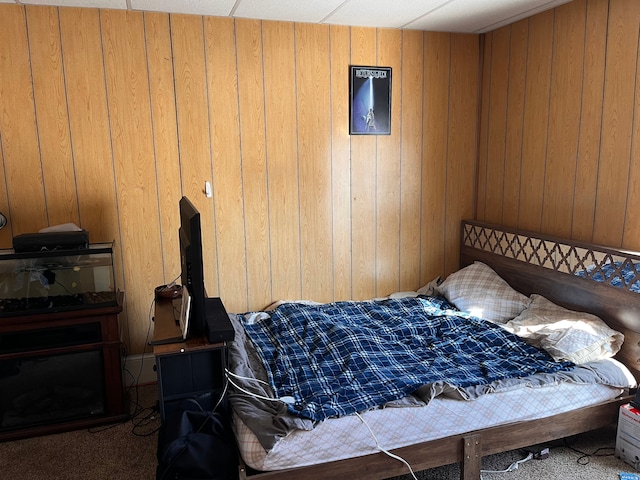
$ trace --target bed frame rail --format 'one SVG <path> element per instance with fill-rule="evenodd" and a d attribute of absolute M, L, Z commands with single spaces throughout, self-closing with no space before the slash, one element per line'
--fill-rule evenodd
<path fill-rule="evenodd" d="M 420 471 L 439 466 L 455 463 L 461 463 L 461 480 L 480 480 L 481 461 L 483 456 L 515 449 L 532 445 L 532 439 L 537 443 L 542 443 L 597 429 L 615 425 L 618 418 L 619 406 L 629 401 L 629 396 L 620 399 L 529 422 L 518 422 L 436 440 L 392 450 L 394 454 L 399 455 L 411 465 L 414 471 Z M 370 455 L 311 466 L 270 472 L 251 472 L 245 465 L 240 466 L 240 480 L 270 479 L 275 480 L 298 480 L 302 478 L 310 480 L 328 480 L 365 478 L 379 480 L 408 473 L 405 465 L 381 452 Z"/>

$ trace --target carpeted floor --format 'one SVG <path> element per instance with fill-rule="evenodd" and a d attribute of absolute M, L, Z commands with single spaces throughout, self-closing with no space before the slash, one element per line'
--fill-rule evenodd
<path fill-rule="evenodd" d="M 154 410 L 157 399 L 157 385 L 148 385 L 130 391 L 132 419 L 124 423 L 102 426 L 94 428 L 0 443 L 0 478 L 10 480 L 82 480 L 86 479 L 99 480 L 151 480 L 155 478 L 157 437 L 157 430 L 160 426 L 159 415 Z"/>
<path fill-rule="evenodd" d="M 157 397 L 157 386 L 149 385 L 131 391 L 133 418 L 125 423 L 58 434 L 0 443 L 0 478 L 15 480 L 151 480 L 155 478 L 157 438 L 157 430 L 160 424 L 155 408 Z M 634 472 L 633 468 L 614 456 L 616 428 L 608 428 L 537 447 L 549 446 L 550 450 L 549 458 L 542 460 L 530 460 L 519 465 L 517 469 L 507 473 L 483 473 L 483 480 L 507 479 L 526 480 L 618 480 L 621 472 Z M 527 451 L 515 450 L 510 452 L 490 456 L 483 458 L 483 469 L 502 471 L 513 463 L 526 457 Z M 459 478 L 459 465 L 450 465 L 422 472 L 415 472 L 418 480 L 449 480 Z M 411 475 L 403 475 L 392 480 L 412 480 Z"/>

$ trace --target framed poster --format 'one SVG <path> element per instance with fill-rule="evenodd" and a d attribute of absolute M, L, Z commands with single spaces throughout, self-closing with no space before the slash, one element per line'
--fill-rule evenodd
<path fill-rule="evenodd" d="M 391 67 L 350 66 L 350 135 L 389 135 L 391 131 Z"/>

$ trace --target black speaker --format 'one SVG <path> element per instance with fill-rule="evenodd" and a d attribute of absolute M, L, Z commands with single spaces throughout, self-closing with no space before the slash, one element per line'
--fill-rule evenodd
<path fill-rule="evenodd" d="M 225 308 L 219 296 L 211 298 L 205 298 L 205 315 L 207 338 L 210 343 L 217 343 L 234 340 L 235 332 Z"/>
<path fill-rule="evenodd" d="M 79 231 L 70 231 L 58 232 L 21 234 L 13 237 L 13 246 L 15 253 L 67 250 L 85 249 L 89 248 L 89 233 L 85 230 Z"/>

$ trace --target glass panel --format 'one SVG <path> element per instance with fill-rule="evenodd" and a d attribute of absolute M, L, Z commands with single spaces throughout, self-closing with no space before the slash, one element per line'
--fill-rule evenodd
<path fill-rule="evenodd" d="M 59 355 L 7 360 L 0 361 L 0 431 L 36 426 L 103 415 L 105 411 L 105 397 L 101 350 Z"/>
<path fill-rule="evenodd" d="M 97 244 L 87 249 L 50 252 L 14 253 L 13 250 L 0 250 L 0 317 L 73 310 L 83 308 L 103 306 L 115 306 L 117 302 L 112 249 L 111 245 Z"/>

